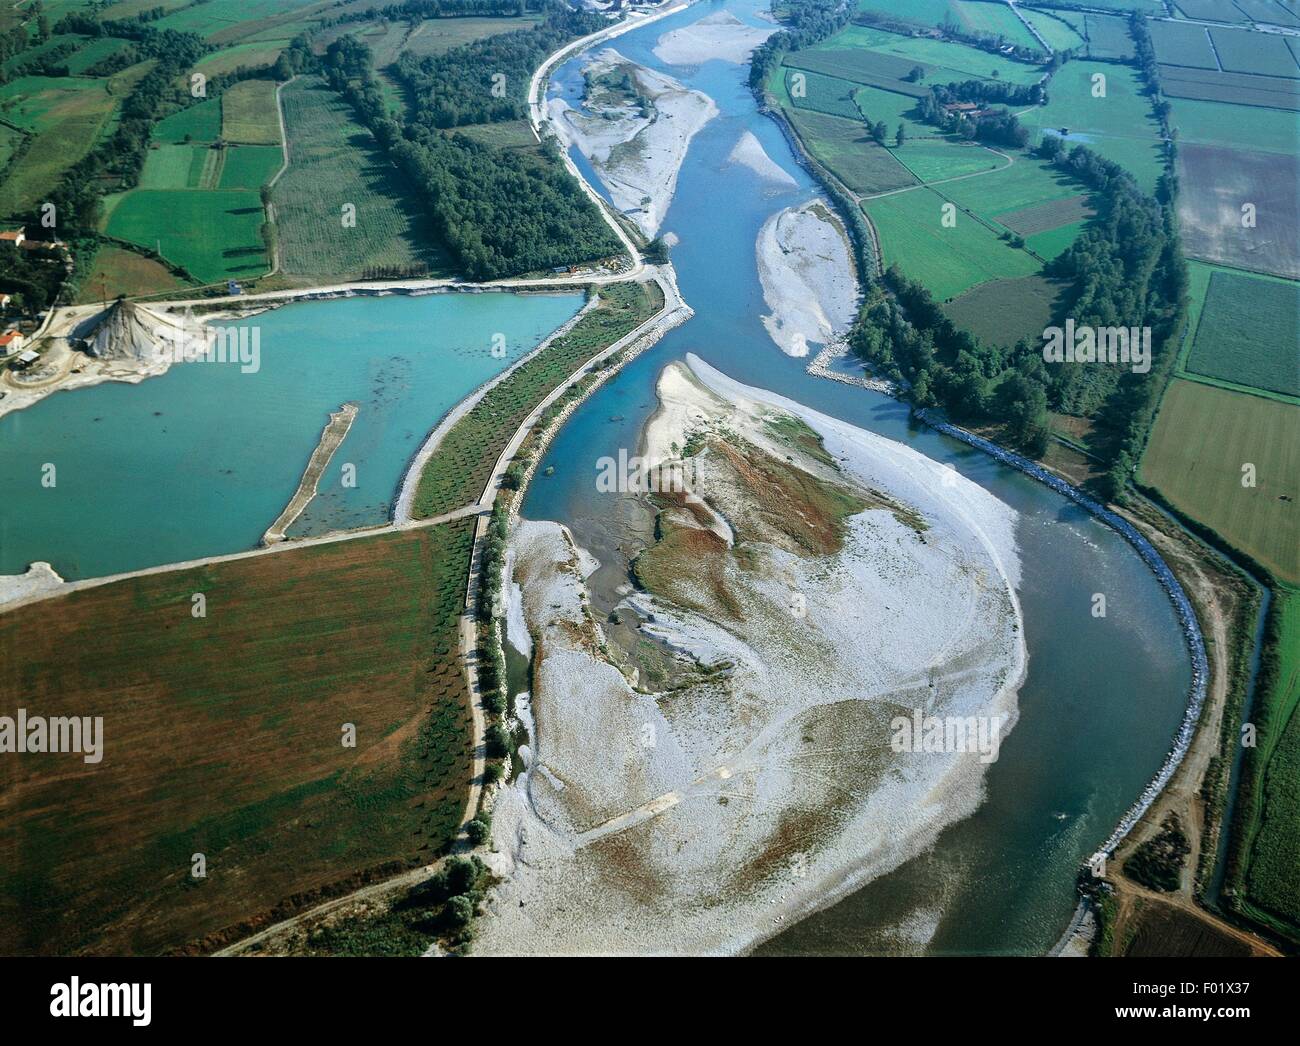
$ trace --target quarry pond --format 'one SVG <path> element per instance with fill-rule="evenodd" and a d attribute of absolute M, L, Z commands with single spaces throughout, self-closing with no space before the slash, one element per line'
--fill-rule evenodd
<path fill-rule="evenodd" d="M 0 574 L 20 574 L 34 561 L 48 561 L 64 579 L 82 579 L 253 548 L 290 499 L 330 414 L 349 401 L 358 404 L 357 417 L 320 480 L 319 493 L 289 530 L 290 537 L 385 523 L 409 459 L 447 410 L 534 347 L 582 308 L 583 294 L 444 293 L 410 297 L 396 295 L 293 303 L 238 323 L 258 332 L 257 369 L 234 362 L 185 362 L 137 384 L 109 383 L 53 394 L 32 406 L 0 417 Z M 41 483 L 45 465 L 55 465 L 53 487 Z M 344 485 L 344 467 L 350 465 L 355 485 Z"/>
<path fill-rule="evenodd" d="M 951 953 L 1043 953 L 1054 944 L 1071 918 L 1078 866 L 1105 840 L 1164 763 L 1185 711 L 1192 675 L 1190 653 L 1169 598 L 1128 542 L 1074 503 L 991 457 L 911 421 L 907 408 L 889 397 L 807 374 L 807 360 L 784 354 L 764 326 L 765 301 L 755 253 L 756 240 L 771 215 L 819 195 L 774 121 L 757 111 L 742 64 L 723 60 L 670 66 L 655 51 L 664 35 L 726 11 L 750 28 L 769 27 L 756 0 L 736 0 L 683 11 L 609 42 L 620 55 L 710 98 L 719 111 L 692 139 L 659 231 L 677 240 L 671 255 L 682 293 L 697 315 L 629 365 L 581 406 L 554 441 L 522 507 L 526 519 L 559 521 L 601 565 L 586 583 L 598 621 L 624 598 L 630 562 L 646 542 L 645 513 L 632 496 L 598 492 L 598 459 L 636 453 L 659 402 L 655 389 L 666 366 L 693 354 L 732 380 L 763 389 L 947 463 L 1014 510 L 1028 671 L 1018 693 L 1019 718 L 985 780 L 983 800 L 971 815 L 949 825 L 926 851 L 792 924 L 766 926 L 758 954 Z M 582 100 L 582 56 L 555 71 L 551 91 L 573 107 Z M 747 133 L 757 139 L 772 164 L 737 164 L 733 156 Z M 1094 592 L 1106 592 L 1111 612 L 1099 619 L 1089 612 Z M 857 656 L 852 643 L 839 653 L 848 660 Z M 789 178 L 770 176 L 773 164 Z"/>

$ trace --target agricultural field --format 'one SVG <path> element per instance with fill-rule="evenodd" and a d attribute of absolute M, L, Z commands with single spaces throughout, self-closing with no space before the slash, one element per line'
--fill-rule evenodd
<path fill-rule="evenodd" d="M 195 72 L 201 73 L 209 78 L 231 72 L 241 67 L 264 67 L 273 65 L 290 41 L 288 37 L 280 39 L 236 44 L 204 57 L 193 67 Z"/>
<path fill-rule="evenodd" d="M 112 236 L 159 251 L 164 258 L 182 268 L 201 283 L 250 279 L 263 275 L 269 267 L 261 231 L 264 215 L 258 192 L 245 190 L 214 190 L 208 191 L 135 189 L 112 202 L 105 221 L 105 231 Z"/>
<path fill-rule="evenodd" d="M 1300 67 L 1283 37 L 1272 34 L 1225 28 L 1210 28 L 1209 32 L 1222 70 L 1268 76 L 1300 78 Z"/>
<path fill-rule="evenodd" d="M 629 333 L 664 307 L 662 294 L 654 284 L 621 283 L 599 287 L 600 304 L 583 316 L 569 332 L 555 339 L 544 351 L 521 365 L 485 394 L 447 433 L 421 474 L 411 511 L 415 518 L 431 518 L 473 502 L 481 496 L 495 463 L 518 427 L 550 391 L 594 356 Z"/>
<path fill-rule="evenodd" d="M 1173 98 L 1171 121 L 1178 131 L 1180 143 L 1192 143 L 1267 152 L 1276 152 L 1290 155 L 1300 151 L 1300 118 L 1295 113 L 1216 102 Z"/>
<path fill-rule="evenodd" d="M 461 823 L 472 761 L 469 697 L 457 653 L 457 627 L 469 558 L 472 520 L 136 577 L 0 615 L 0 651 L 22 651 L 28 670 L 0 681 L 8 707 L 27 706 L 48 715 L 103 715 L 103 762 L 86 765 L 78 756 L 50 755 L 5 762 L 6 785 L 0 795 L 7 832 L 0 872 L 0 949 L 7 954 L 153 954 L 180 949 L 209 950 L 288 903 L 310 904 L 324 888 L 408 868 L 445 850 Z M 207 597 L 207 617 L 191 617 L 192 594 Z M 190 877 L 195 852 L 206 857 L 206 879 Z M 341 744 L 344 723 L 355 726 L 356 746 Z M 382 604 L 382 615 L 358 612 Z"/>
<path fill-rule="evenodd" d="M 1015 61 L 955 42 L 919 37 L 909 37 L 861 26 L 851 26 L 819 44 L 787 55 L 787 64 L 878 86 L 881 75 L 901 80 L 913 66 L 921 65 L 928 83 L 942 83 L 972 79 L 997 79 L 1013 83 L 1033 83 L 1043 73 L 1040 66 Z"/>
<path fill-rule="evenodd" d="M 1024 338 L 1032 344 L 1041 344 L 1043 330 L 1052 324 L 1070 290 L 1068 283 L 1051 280 L 1040 275 L 1031 275 L 1013 279 L 995 280 L 979 285 L 944 306 L 944 312 L 954 323 L 974 334 L 987 344 L 1011 347 Z"/>
<path fill-rule="evenodd" d="M 1157 488 L 1176 507 L 1209 526 L 1290 584 L 1300 579 L 1300 409 L 1288 403 L 1178 378 L 1166 389 L 1141 465 L 1142 481 Z M 1256 487 L 1242 487 L 1243 464 L 1255 465 Z"/>
<path fill-rule="evenodd" d="M 1300 284 L 1218 269 L 1209 271 L 1204 301 L 1184 368 L 1192 374 L 1300 398 L 1300 358 L 1296 357 L 1300 338 Z"/>
<path fill-rule="evenodd" d="M 1278 671 L 1270 692 L 1264 695 L 1266 727 L 1262 730 L 1257 754 L 1263 769 L 1262 789 L 1246 828 L 1250 841 L 1244 876 L 1246 914 L 1295 940 L 1300 940 L 1300 897 L 1295 888 L 1295 873 L 1300 864 L 1300 716 L 1295 713 L 1300 700 L 1300 590 L 1280 585 L 1274 591 L 1279 607 Z"/>
<path fill-rule="evenodd" d="M 238 3 L 200 3 L 183 6 L 152 24 L 155 28 L 194 32 L 217 44 L 226 44 L 248 39 L 278 28 L 281 36 L 291 37 L 309 22 L 308 15 L 322 13 L 332 5 L 317 0 L 242 0 Z"/>
<path fill-rule="evenodd" d="M 0 218 L 29 211 L 44 198 L 66 170 L 88 153 L 105 131 L 119 99 L 106 88 L 108 81 L 77 78 L 22 77 L 0 87 L 0 118 L 34 135 L 34 139 L 18 161 L 13 164 L 0 187 Z"/>
<path fill-rule="evenodd" d="M 1180 192 L 1178 210 L 1186 255 L 1205 261 L 1293 278 L 1300 277 L 1300 205 L 1294 188 L 1300 175 L 1300 161 L 1296 157 L 1187 143 L 1179 148 Z M 1256 219 L 1253 228 L 1243 221 L 1243 203 L 1253 204 Z"/>
<path fill-rule="evenodd" d="M 1131 958 L 1243 958 L 1251 955 L 1251 949 L 1242 941 L 1220 930 L 1212 924 L 1191 914 L 1183 909 L 1159 900 L 1143 898 L 1138 902 L 1142 909 L 1135 910 L 1131 925 L 1127 927 L 1120 955 Z"/>
<path fill-rule="evenodd" d="M 916 100 L 909 96 L 878 88 L 853 85 L 852 98 L 861 118 L 872 123 L 884 121 L 892 134 L 901 123 L 909 140 L 940 137 L 939 129 L 920 120 L 916 115 Z"/>
<path fill-rule="evenodd" d="M 1135 53 L 1134 43 L 1125 19 L 1117 17 L 1088 13 L 1085 17 L 1084 25 L 1088 41 L 1088 54 L 1097 58 L 1119 60 L 1127 60 L 1133 58 Z"/>
<path fill-rule="evenodd" d="M 863 194 L 876 193 L 914 184 L 916 180 L 893 156 L 890 150 L 873 142 L 863 123 L 806 111 L 787 111 L 792 124 L 809 151 L 851 190 Z"/>
<path fill-rule="evenodd" d="M 97 250 L 80 280 L 76 300 L 78 304 L 109 301 L 123 295 L 130 297 L 158 294 L 182 289 L 188 285 L 157 261 L 130 250 L 114 246 L 103 246 Z"/>
<path fill-rule="evenodd" d="M 901 148 L 891 144 L 889 148 L 894 158 L 921 182 L 926 184 L 961 178 L 981 172 L 991 172 L 1006 168 L 1008 159 L 979 145 L 956 142 L 941 138 L 907 140 Z"/>
<path fill-rule="evenodd" d="M 1086 45 L 1085 38 L 1072 23 L 1068 21 L 1058 12 L 1020 8 L 1020 12 L 1055 51 L 1074 50 L 1082 50 Z M 1041 48 L 1035 40 L 1034 46 Z"/>
<path fill-rule="evenodd" d="M 954 227 L 945 228 L 941 222 L 945 198 L 934 189 L 922 188 L 865 201 L 863 207 L 879 233 L 884 265 L 897 264 L 905 274 L 923 284 L 941 302 L 946 302 L 987 281 L 1033 275 L 1041 266 L 1026 252 L 1012 247 L 974 217 L 959 213 Z"/>
<path fill-rule="evenodd" d="M 855 99 L 855 92 L 863 88 L 854 82 L 808 70 L 785 69 L 785 85 L 792 104 L 797 108 L 853 120 L 862 119 L 863 113 Z M 916 103 L 915 98 L 884 91 L 875 92 L 895 100 L 893 106 L 911 109 Z M 871 119 L 885 119 L 885 116 L 878 116 Z"/>
<path fill-rule="evenodd" d="M 531 28 L 540 22 L 539 16 L 529 16 L 514 18 L 469 17 L 459 18 L 427 19 L 420 23 L 402 43 L 401 49 L 422 56 L 442 54 L 456 47 L 496 34 Z"/>
<path fill-rule="evenodd" d="M 291 164 L 272 188 L 283 270 L 289 274 L 317 276 L 361 276 L 370 266 L 427 266 L 433 272 L 447 271 L 449 261 L 436 244 L 419 204 L 408 185 L 370 136 L 354 122 L 349 105 L 314 78 L 300 78 L 282 90 Z M 355 227 L 345 227 L 342 218 L 345 203 L 356 206 Z"/>
<path fill-rule="evenodd" d="M 973 2 L 969 0 L 953 0 L 953 6 L 960 24 L 970 31 L 1001 37 L 1005 43 L 1035 51 L 1042 52 L 1042 46 L 1006 3 L 997 2 Z"/>
<path fill-rule="evenodd" d="M 524 120 L 468 125 L 456 128 L 451 133 L 464 135 L 473 140 L 495 148 L 504 148 L 520 150 L 538 150 L 538 143 L 530 124 Z"/>
<path fill-rule="evenodd" d="M 1162 92 L 1168 97 L 1232 103 L 1238 106 L 1272 108 L 1295 111 L 1300 110 L 1300 80 L 1232 72 L 1160 66 Z"/>
<path fill-rule="evenodd" d="M 1024 113 L 1020 118 L 1022 124 L 1030 133 L 1032 146 L 1046 133 L 1065 134 L 1066 143 L 1080 143 L 1124 167 L 1146 191 L 1151 192 L 1164 168 L 1164 151 L 1159 124 L 1151 110 L 1150 99 L 1143 93 L 1144 85 L 1135 69 L 1110 63 L 1091 63 L 1084 59 L 1068 63 L 1054 74 L 1048 85 L 1048 104 Z M 1094 96 L 1094 75 L 1104 76 L 1105 96 Z"/>
<path fill-rule="evenodd" d="M 70 75 L 81 75 L 94 66 L 124 49 L 128 42 L 121 39 L 104 37 L 96 40 L 90 40 L 70 57 L 65 62 Z"/>
<path fill-rule="evenodd" d="M 1151 21 L 1148 25 L 1157 60 L 1162 64 L 1208 69 L 1219 69 L 1219 64 L 1216 58 L 1207 27 L 1197 24 L 1166 21 Z"/>
<path fill-rule="evenodd" d="M 283 150 L 278 146 L 248 146 L 231 146 L 222 151 L 225 157 L 217 187 L 224 189 L 259 189 L 270 181 L 283 164 Z"/>
<path fill-rule="evenodd" d="M 1300 27 L 1300 20 L 1294 0 L 1234 0 L 1234 6 L 1240 10 L 1251 20 L 1259 23 L 1293 27 Z M 1200 0 L 1201 4 L 1207 0 Z"/>
<path fill-rule="evenodd" d="M 268 80 L 247 80 L 235 84 L 223 92 L 220 99 L 222 116 L 222 136 L 227 142 L 258 145 L 279 145 L 281 140 L 279 116 L 276 99 L 276 82 Z"/>
<path fill-rule="evenodd" d="M 221 99 L 211 98 L 170 115 L 156 124 L 153 133 L 153 142 L 180 143 L 187 142 L 210 143 L 215 141 L 221 136 L 222 122 Z"/>

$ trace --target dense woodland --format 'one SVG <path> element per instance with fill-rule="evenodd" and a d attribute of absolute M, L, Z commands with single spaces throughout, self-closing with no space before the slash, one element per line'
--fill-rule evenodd
<path fill-rule="evenodd" d="M 447 131 L 458 126 L 524 118 L 528 80 L 547 55 L 569 40 L 605 25 L 601 17 L 565 9 L 554 11 L 536 28 L 505 33 L 427 59 L 402 58 L 397 73 L 408 84 L 415 109 L 404 123 L 393 118 L 386 109 L 368 48 L 350 36 L 331 43 L 320 65 L 329 83 L 346 95 L 388 153 L 411 180 L 430 213 L 440 237 L 469 279 L 489 280 L 617 255 L 621 247 L 595 206 L 563 166 L 557 147 L 549 142 L 537 150 L 500 149 Z M 310 63 L 309 52 L 298 46 L 295 61 L 300 66 Z M 493 92 L 493 74 L 505 74 L 504 91 Z"/>

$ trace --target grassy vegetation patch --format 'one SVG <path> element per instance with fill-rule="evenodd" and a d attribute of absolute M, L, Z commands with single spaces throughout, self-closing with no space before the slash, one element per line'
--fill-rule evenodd
<path fill-rule="evenodd" d="M 228 142 L 249 144 L 278 145 L 281 141 L 278 111 L 276 100 L 276 82 L 268 80 L 244 80 L 224 91 L 220 98 L 222 110 L 222 137 Z"/>
<path fill-rule="evenodd" d="M 1213 70 L 1190 69 L 1161 66 L 1160 73 L 1162 92 L 1168 97 L 1227 102 L 1235 105 L 1293 110 L 1300 110 L 1300 80 Z"/>
<path fill-rule="evenodd" d="M 885 265 L 896 264 L 911 278 L 920 282 L 941 302 L 957 297 L 979 284 L 992 280 L 1031 275 L 1037 272 L 1039 264 L 1024 251 L 1015 249 L 974 218 L 958 213 L 954 227 L 945 227 L 942 221 L 945 198 L 932 189 L 918 189 L 866 201 L 864 208 L 878 229 Z"/>
<path fill-rule="evenodd" d="M 1214 27 L 1208 30 L 1222 68 L 1228 71 L 1278 77 L 1300 78 L 1300 68 L 1282 36 L 1245 30 Z"/>
<path fill-rule="evenodd" d="M 787 114 L 808 150 L 824 165 L 852 190 L 861 193 L 874 193 L 913 184 L 917 181 L 891 154 L 889 150 L 877 144 L 872 140 L 863 123 L 814 112 L 794 110 Z"/>
<path fill-rule="evenodd" d="M 1295 405 L 1177 378 L 1166 391 L 1140 468 L 1143 480 L 1161 491 L 1179 509 L 1206 524 L 1291 584 L 1300 580 L 1300 410 Z M 1243 465 L 1254 466 L 1255 486 L 1243 486 Z"/>
<path fill-rule="evenodd" d="M 223 189 L 258 189 L 269 182 L 283 162 L 283 152 L 279 146 L 245 146 L 228 147 L 224 152 L 224 163 L 220 172 L 219 187 Z"/>
<path fill-rule="evenodd" d="M 202 192 L 137 189 L 120 198 L 108 218 L 106 230 L 110 235 L 153 249 L 203 283 L 252 278 L 264 274 L 269 266 L 261 233 L 264 213 L 257 191 L 214 190 Z"/>
<path fill-rule="evenodd" d="M 1189 372 L 1300 397 L 1300 362 L 1297 358 L 1297 347 L 1300 343 L 1300 284 L 1217 270 L 1211 274 L 1206 299 L 1186 366 Z"/>
<path fill-rule="evenodd" d="M 221 99 L 212 98 L 183 109 L 163 119 L 154 126 L 153 142 L 172 143 L 183 143 L 187 142 L 210 143 L 221 137 L 222 123 Z"/>
<path fill-rule="evenodd" d="M 115 246 L 103 246 L 97 250 L 80 280 L 76 299 L 78 303 L 109 301 L 121 295 L 132 296 L 157 294 L 181 289 L 187 285 L 159 262 L 136 252 Z"/>
<path fill-rule="evenodd" d="M 433 232 L 409 184 L 386 157 L 369 132 L 355 124 L 349 105 L 316 78 L 299 78 L 282 91 L 291 161 L 273 191 L 283 270 L 289 273 L 316 276 L 360 276 L 377 267 L 437 273 L 449 271 L 449 259 L 437 244 Z M 355 208 L 355 226 L 343 225 L 343 207 L 349 204 Z"/>
<path fill-rule="evenodd" d="M 1049 280 L 1039 274 L 1012 279 L 995 280 L 978 286 L 944 306 L 944 311 L 953 322 L 974 334 L 987 344 L 1011 347 L 1022 339 L 1034 344 L 1041 344 L 1043 330 L 1050 325 L 1069 289 L 1068 282 Z"/>
<path fill-rule="evenodd" d="M 1207 26 L 1198 24 L 1169 21 L 1154 21 L 1148 24 L 1157 59 L 1162 64 L 1187 66 L 1196 68 L 1219 69 Z"/>
<path fill-rule="evenodd" d="M 0 945 L 5 953 L 157 953 L 205 937 L 368 869 L 426 861 L 445 847 L 460 823 L 471 763 L 468 696 L 457 654 L 457 626 L 469 557 L 471 522 L 324 545 L 122 581 L 0 616 L 0 646 L 7 664 L 25 666 L 0 677 L 6 708 L 22 705 L 46 715 L 103 715 L 103 760 L 93 766 L 72 755 L 36 756 L 6 763 L 4 860 L 0 862 Z M 207 878 L 191 879 L 192 854 L 206 855 Z M 190 616 L 194 592 L 207 596 L 207 617 Z M 356 747 L 341 744 L 345 722 L 356 727 Z M 362 611 L 382 603 L 382 616 Z"/>
<path fill-rule="evenodd" d="M 1197 143 L 1266 152 L 1293 154 L 1300 150 L 1300 130 L 1294 113 L 1267 108 L 1249 107 L 1210 100 L 1172 98 L 1172 124 L 1178 129 L 1180 143 Z"/>
<path fill-rule="evenodd" d="M 1144 94 L 1144 84 L 1135 69 L 1114 64 L 1076 60 L 1068 63 L 1055 73 L 1049 83 L 1047 104 L 1024 113 L 1019 119 L 1031 134 L 1032 145 L 1045 133 L 1066 134 L 1067 143 L 1078 142 L 1126 168 L 1146 191 L 1151 192 L 1164 168 L 1164 153 L 1160 127 L 1151 110 L 1151 99 Z M 1093 94 L 1100 87 L 1105 87 L 1103 97 Z M 1095 75 L 1103 77 L 1103 81 L 1094 80 Z"/>

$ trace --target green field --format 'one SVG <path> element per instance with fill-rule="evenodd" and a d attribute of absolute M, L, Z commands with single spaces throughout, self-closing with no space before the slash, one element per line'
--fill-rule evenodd
<path fill-rule="evenodd" d="M 314 78 L 300 78 L 282 91 L 291 162 L 273 189 L 282 265 L 287 273 L 314 276 L 359 276 L 373 266 L 427 266 L 434 274 L 448 271 L 448 261 L 425 222 L 421 207 L 405 180 L 384 155 L 371 136 L 354 122 L 350 105 Z M 347 203 L 356 207 L 355 227 L 344 227 L 343 208 Z"/>
<path fill-rule="evenodd" d="M 882 68 L 901 68 L 900 78 L 914 65 L 921 65 L 926 71 L 925 82 L 940 83 L 974 78 L 997 79 L 1013 83 L 1034 83 L 1042 73 L 1042 67 L 1015 61 L 955 42 L 919 37 L 909 37 L 860 26 L 851 26 L 813 47 L 794 52 L 787 56 L 787 64 L 852 79 L 869 76 L 859 82 L 874 83 Z M 882 63 L 872 55 L 895 59 L 892 63 Z"/>
<path fill-rule="evenodd" d="M 1279 77 L 1300 78 L 1300 68 L 1282 36 L 1244 30 L 1212 27 L 1209 31 L 1222 69 L 1229 71 Z"/>
<path fill-rule="evenodd" d="M 1173 98 L 1170 102 L 1172 109 L 1171 121 L 1178 131 L 1179 141 L 1252 150 L 1293 154 L 1300 150 L 1300 114 L 1280 110 L 1236 105 L 1220 102 Z"/>
<path fill-rule="evenodd" d="M 880 146 L 872 141 L 863 123 L 807 111 L 786 110 L 790 121 L 811 153 L 854 192 L 869 194 L 914 184 L 915 179 L 891 154 L 889 149 Z"/>
<path fill-rule="evenodd" d="M 35 133 L 35 137 L 20 159 L 7 170 L 0 188 L 0 217 L 29 212 L 51 192 L 64 172 L 90 151 L 105 131 L 118 100 L 106 87 L 108 81 L 72 78 L 23 77 L 0 88 L 0 116 L 18 126 Z"/>
<path fill-rule="evenodd" d="M 1300 339 L 1300 284 L 1222 270 L 1211 271 L 1205 300 L 1185 367 L 1191 373 L 1300 398 L 1300 358 L 1296 355 Z"/>
<path fill-rule="evenodd" d="M 201 73 L 208 77 L 212 77 L 228 73 L 245 66 L 257 68 L 271 66 L 291 41 L 287 38 L 236 44 L 206 56 L 194 66 L 194 71 Z"/>
<path fill-rule="evenodd" d="M 6 707 L 40 708 L 43 715 L 103 715 L 103 761 L 91 766 L 74 755 L 37 755 L 6 763 L 4 860 L 0 860 L 0 950 L 5 954 L 157 954 L 217 935 L 195 950 L 211 950 L 281 904 L 310 906 L 321 888 L 426 862 L 445 849 L 461 824 L 472 762 L 469 706 L 457 642 L 473 523 L 467 520 L 432 528 L 322 545 L 125 580 L 0 615 L 0 650 L 13 671 L 0 674 Z M 207 595 L 207 617 L 191 617 L 191 596 Z M 206 878 L 190 877 L 195 852 L 206 856 Z M 356 728 L 356 746 L 342 744 L 344 723 Z"/>
<path fill-rule="evenodd" d="M 853 120 L 862 119 L 862 113 L 854 98 L 856 91 L 861 89 L 857 83 L 809 70 L 787 69 L 785 73 L 786 90 L 792 104 L 797 108 Z M 884 91 L 875 92 L 895 99 L 899 108 L 910 108 L 916 104 L 913 98 Z M 883 115 L 872 119 L 885 119 Z"/>
<path fill-rule="evenodd" d="M 1134 54 L 1134 44 L 1125 19 L 1117 17 L 1088 13 L 1083 21 L 1088 40 L 1088 54 L 1097 58 L 1124 59 L 1132 58 Z"/>
<path fill-rule="evenodd" d="M 148 150 L 138 186 L 144 189 L 182 189 L 214 186 L 202 186 L 202 176 L 210 157 L 217 156 L 219 151 L 203 145 L 162 145 Z"/>
<path fill-rule="evenodd" d="M 129 41 L 106 37 L 89 41 L 65 62 L 71 75 L 81 75 L 97 64 L 124 49 Z"/>
<path fill-rule="evenodd" d="M 1206 27 L 1198 24 L 1164 21 L 1155 21 L 1148 24 L 1157 59 L 1161 64 L 1207 69 L 1219 68 Z"/>
<path fill-rule="evenodd" d="M 1008 159 L 981 146 L 942 139 L 907 140 L 902 147 L 893 146 L 891 137 L 890 149 L 895 159 L 906 168 L 921 182 L 928 183 L 961 177 L 979 172 L 994 172 L 1007 167 Z"/>
<path fill-rule="evenodd" d="M 1280 628 L 1277 653 L 1280 664 L 1270 692 L 1256 696 L 1264 705 L 1265 728 L 1261 732 L 1257 754 L 1263 772 L 1262 787 L 1247 832 L 1253 837 L 1246 861 L 1244 911 L 1264 925 L 1284 933 L 1294 941 L 1300 941 L 1300 716 L 1295 712 L 1300 700 L 1300 590 L 1283 587 L 1274 590 L 1279 603 Z"/>
<path fill-rule="evenodd" d="M 179 143 L 189 141 L 200 143 L 212 143 L 222 136 L 222 118 L 221 99 L 212 98 L 179 111 L 161 120 L 154 126 L 153 137 L 154 142 Z"/>
<path fill-rule="evenodd" d="M 941 222 L 944 197 L 933 189 L 923 188 L 865 201 L 864 209 L 877 228 L 885 266 L 897 264 L 907 276 L 920 282 L 941 302 L 959 296 L 977 285 L 992 280 L 1034 275 L 1040 267 L 1027 252 L 1013 248 L 973 217 L 958 212 L 954 228 L 944 228 Z"/>
<path fill-rule="evenodd" d="M 264 274 L 269 266 L 260 230 L 265 216 L 257 191 L 214 190 L 206 191 L 136 189 L 117 199 L 106 219 L 107 234 L 156 250 L 170 262 L 185 269 L 202 284 L 231 279 L 247 280 Z"/>
<path fill-rule="evenodd" d="M 1005 43 L 1041 52 L 1042 46 L 1007 5 L 999 2 L 972 2 L 968 0 L 952 0 L 958 18 L 969 30 L 1002 37 Z"/>
<path fill-rule="evenodd" d="M 914 114 L 916 107 L 916 99 L 887 90 L 866 86 L 854 86 L 852 97 L 860 115 L 872 123 L 884 121 L 892 135 L 901 123 L 909 139 L 936 137 L 939 133 L 939 129 L 918 119 Z"/>
<path fill-rule="evenodd" d="M 1081 51 L 1086 45 L 1085 39 L 1072 23 L 1064 19 L 1061 12 L 1043 11 L 1028 9 L 1021 9 L 1021 13 L 1047 41 L 1055 51 L 1072 50 Z M 1034 46 L 1042 49 L 1035 40 Z"/>
<path fill-rule="evenodd" d="M 256 146 L 247 145 L 227 148 L 219 182 L 219 189 L 259 189 L 270 181 L 283 164 L 283 152 L 279 146 Z"/>
<path fill-rule="evenodd" d="M 246 80 L 231 86 L 221 96 L 222 136 L 227 142 L 260 145 L 279 145 L 281 140 L 279 118 L 276 98 L 276 82 L 268 80 Z"/>
<path fill-rule="evenodd" d="M 1143 94 L 1143 84 L 1137 72 L 1126 66 L 1077 60 L 1068 63 L 1054 74 L 1048 85 L 1048 103 L 1025 113 L 1019 118 L 1031 135 L 1031 143 L 1038 141 L 1043 132 L 1069 130 L 1068 142 L 1082 144 L 1124 167 L 1149 193 L 1164 169 L 1164 154 L 1158 122 L 1151 111 L 1150 99 Z M 1105 97 L 1093 97 L 1095 73 L 1104 76 Z"/>
<path fill-rule="evenodd" d="M 1300 582 L 1300 409 L 1295 405 L 1179 378 L 1172 381 L 1165 393 L 1140 467 L 1143 481 L 1157 488 L 1180 510 L 1210 526 L 1232 544 L 1246 552 L 1289 584 Z M 1255 465 L 1255 487 L 1242 487 L 1244 464 Z"/>
<path fill-rule="evenodd" d="M 1040 275 L 1033 275 L 1007 280 L 995 280 L 978 286 L 944 306 L 944 312 L 956 324 L 974 334 L 987 344 L 1011 347 L 1022 339 L 1040 346 L 1044 329 L 1050 325 L 1058 313 L 1060 301 L 1069 293 L 1068 284 L 1050 280 Z"/>

